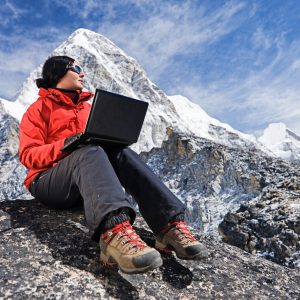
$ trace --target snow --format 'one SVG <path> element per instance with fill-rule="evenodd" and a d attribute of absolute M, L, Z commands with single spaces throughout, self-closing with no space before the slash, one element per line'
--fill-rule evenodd
<path fill-rule="evenodd" d="M 279 122 L 281 123 L 273 123 L 269 124 L 267 128 L 264 130 L 263 135 L 258 139 L 262 142 L 267 146 L 276 146 L 281 143 L 287 138 L 287 134 L 286 129 L 287 131 L 287 126 L 283 123 Z"/>
<path fill-rule="evenodd" d="M 189 136 L 193 135 L 198 137 L 205 138 L 230 147 L 255 148 L 271 154 L 256 140 L 255 136 L 242 133 L 234 129 L 229 125 L 221 122 L 209 116 L 201 107 L 182 96 L 168 96 L 153 83 L 149 79 L 146 73 L 133 57 L 129 56 L 106 37 L 92 31 L 84 29 L 78 29 L 63 43 L 53 51 L 50 56 L 55 55 L 67 55 L 79 61 L 85 70 L 85 85 L 87 89 L 93 91 L 98 88 L 122 94 L 149 102 L 149 107 L 139 139 L 132 147 L 136 152 L 149 151 L 154 147 L 161 147 L 163 141 L 168 138 L 167 131 L 168 127 L 179 133 Z M 42 64 L 37 69 L 33 70 L 22 86 L 15 102 L 3 101 L 5 108 L 11 115 L 20 120 L 27 107 L 37 99 L 38 90 L 34 81 L 41 76 Z"/>
<path fill-rule="evenodd" d="M 16 102 L 10 101 L 0 98 L 0 102 L 3 104 L 4 110 L 19 121 L 20 121 L 26 109 L 26 107 L 22 104 L 20 102 Z"/>
<path fill-rule="evenodd" d="M 180 117 L 180 122 L 184 127 L 193 132 L 197 136 L 211 140 L 213 140 L 218 143 L 224 144 L 224 140 L 216 139 L 215 136 L 210 133 L 211 131 L 210 125 L 212 125 L 223 128 L 227 131 L 234 134 L 238 135 L 242 139 L 255 143 L 257 142 L 254 135 L 245 134 L 232 128 L 229 124 L 223 123 L 218 120 L 211 117 L 201 108 L 198 104 L 194 103 L 187 98 L 178 94 L 173 96 L 168 96 L 174 105 Z"/>
<path fill-rule="evenodd" d="M 271 151 L 277 156 L 289 160 L 300 160 L 300 138 L 297 134 L 287 127 L 285 123 L 279 122 L 281 123 L 275 123 L 269 124 L 267 128 L 263 132 L 262 136 L 257 139 L 262 143 Z"/>
<path fill-rule="evenodd" d="M 292 203 L 291 202 L 290 207 L 295 209 L 297 210 L 300 210 L 300 203 Z"/>

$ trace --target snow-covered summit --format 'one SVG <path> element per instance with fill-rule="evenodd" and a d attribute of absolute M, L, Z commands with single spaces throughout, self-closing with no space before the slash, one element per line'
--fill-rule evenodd
<path fill-rule="evenodd" d="M 149 102 L 149 107 L 138 143 L 132 147 L 137 151 L 148 151 L 154 147 L 161 147 L 163 141 L 168 138 L 167 128 L 189 136 L 196 136 L 209 139 L 231 147 L 240 147 L 250 149 L 263 149 L 253 136 L 244 134 L 235 130 L 230 126 L 208 116 L 200 107 L 181 96 L 169 97 L 153 83 L 149 79 L 146 73 L 136 60 L 128 55 L 111 41 L 102 35 L 86 29 L 78 29 L 64 42 L 49 55 L 66 55 L 75 59 L 82 65 L 85 72 L 85 89 L 92 91 L 98 88 L 122 94 Z M 20 120 L 27 107 L 36 100 L 38 90 L 34 81 L 41 76 L 42 64 L 33 71 L 23 84 L 14 102 L 2 101 L 6 110 L 16 118 Z"/>
<path fill-rule="evenodd" d="M 255 145 L 261 149 L 262 151 L 272 155 L 261 143 L 259 143 L 254 135 L 246 134 L 232 128 L 229 124 L 223 123 L 216 119 L 210 116 L 202 109 L 200 105 L 194 103 L 187 98 L 181 95 L 176 95 L 172 96 L 168 96 L 174 105 L 177 112 L 178 112 L 180 119 L 179 121 L 182 126 L 183 127 L 192 132 L 197 136 L 208 139 L 221 144 L 229 146 L 233 144 L 238 145 L 241 147 L 245 146 L 245 142 L 249 147 Z"/>
<path fill-rule="evenodd" d="M 264 131 L 262 135 L 258 140 L 262 143 L 276 155 L 279 157 L 293 161 L 300 159 L 300 136 L 287 127 L 285 123 L 279 122 L 281 123 L 273 123 L 269 124 L 267 128 Z"/>

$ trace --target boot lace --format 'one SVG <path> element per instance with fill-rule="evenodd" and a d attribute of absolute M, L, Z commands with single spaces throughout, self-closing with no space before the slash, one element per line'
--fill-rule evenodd
<path fill-rule="evenodd" d="M 182 239 L 186 238 L 189 242 L 192 242 L 197 241 L 195 237 L 194 237 L 190 231 L 190 230 L 187 224 L 183 221 L 175 221 L 169 223 L 169 228 L 175 227 L 177 231 L 178 235 L 179 238 Z"/>
<path fill-rule="evenodd" d="M 122 242 L 123 244 L 130 243 L 130 249 L 135 248 L 136 248 L 136 252 L 137 251 L 141 250 L 146 247 L 146 244 L 142 241 L 140 237 L 135 231 L 132 227 L 129 221 L 125 221 L 125 222 L 118 224 L 111 229 L 108 230 L 100 236 L 107 243 L 109 243 L 114 237 L 116 234 L 120 233 L 119 237 L 117 238 L 118 240 L 122 239 L 123 241 Z"/>

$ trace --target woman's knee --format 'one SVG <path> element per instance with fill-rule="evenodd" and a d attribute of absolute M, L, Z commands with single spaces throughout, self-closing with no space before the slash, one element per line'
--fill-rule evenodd
<path fill-rule="evenodd" d="M 108 148 L 106 152 L 109 158 L 112 162 L 119 161 L 121 160 L 123 156 L 125 156 L 129 155 L 132 150 L 130 148 L 126 147 L 110 147 L 112 148 Z"/>
<path fill-rule="evenodd" d="M 123 158 L 128 159 L 133 159 L 139 157 L 139 153 L 138 155 L 135 151 L 128 147 L 123 147 L 125 148 L 122 148 L 118 155 L 118 157 L 119 159 L 123 157 Z"/>
<path fill-rule="evenodd" d="M 88 145 L 83 146 L 73 151 L 71 155 L 75 156 L 78 160 L 85 158 L 86 158 L 86 156 L 102 155 L 105 155 L 105 152 L 103 148 L 99 145 L 92 144 L 88 144 Z"/>

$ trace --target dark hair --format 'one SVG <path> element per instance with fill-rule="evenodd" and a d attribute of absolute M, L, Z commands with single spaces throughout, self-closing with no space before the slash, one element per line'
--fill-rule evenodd
<path fill-rule="evenodd" d="M 38 88 L 46 88 L 46 89 L 55 87 L 59 81 L 67 72 L 67 67 L 71 65 L 75 60 L 67 56 L 52 56 L 46 60 L 43 66 L 42 73 L 42 78 L 40 78 L 36 79 L 36 84 Z"/>

